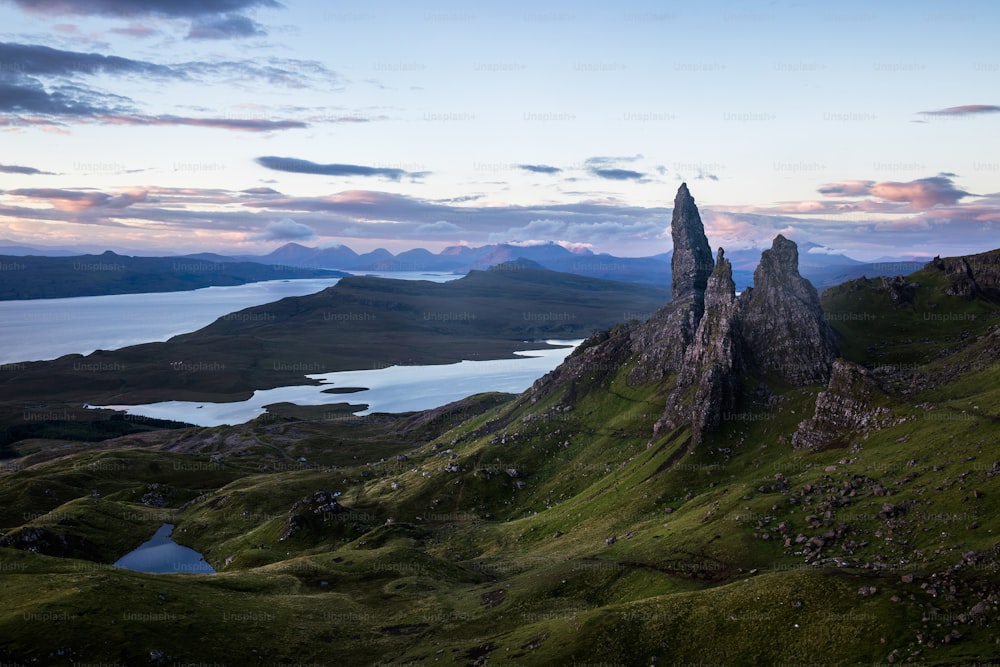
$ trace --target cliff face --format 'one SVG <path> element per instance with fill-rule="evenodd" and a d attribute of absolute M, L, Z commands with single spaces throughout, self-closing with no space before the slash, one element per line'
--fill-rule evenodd
<path fill-rule="evenodd" d="M 798 251 L 795 243 L 778 234 L 771 248 L 762 253 L 761 261 L 754 274 L 754 287 L 746 290 L 740 297 L 740 319 L 743 325 L 743 339 L 749 368 L 758 374 L 776 376 L 793 385 L 799 386 L 825 382 L 829 379 L 831 366 L 838 353 L 834 332 L 823 314 L 816 289 L 798 273 Z"/>
<path fill-rule="evenodd" d="M 851 442 L 866 438 L 872 431 L 889 427 L 902 420 L 893 416 L 887 407 L 875 405 L 884 394 L 870 371 L 854 363 L 838 358 L 834 363 L 828 388 L 817 396 L 814 416 L 801 422 L 792 437 L 793 447 L 801 449 L 814 449 L 824 446 L 847 446 Z"/>

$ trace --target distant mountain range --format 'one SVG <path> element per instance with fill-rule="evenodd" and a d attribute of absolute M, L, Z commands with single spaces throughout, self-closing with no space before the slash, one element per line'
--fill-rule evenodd
<path fill-rule="evenodd" d="M 326 248 L 313 248 L 294 243 L 289 243 L 264 256 L 225 256 L 206 253 L 189 256 L 210 261 L 247 261 L 315 268 L 333 268 L 349 271 L 373 271 L 448 272 L 465 273 L 520 259 L 530 260 L 549 270 L 597 278 L 669 287 L 672 251 L 648 257 L 621 257 L 587 250 L 571 251 L 556 243 L 532 245 L 495 244 L 478 247 L 451 246 L 435 254 L 423 248 L 412 249 L 395 255 L 384 248 L 361 254 L 344 245 Z M 800 273 L 820 289 L 857 277 L 906 274 L 923 267 L 926 261 L 886 258 L 875 263 L 864 263 L 842 254 L 815 252 L 824 246 L 805 241 L 801 246 Z M 739 291 L 753 284 L 753 272 L 760 260 L 762 249 L 750 248 L 726 253 L 732 260 L 734 280 Z"/>
<path fill-rule="evenodd" d="M 250 262 L 287 268 L 336 269 L 344 271 L 401 272 L 450 272 L 463 274 L 519 259 L 530 260 L 549 270 L 596 278 L 666 287 L 670 285 L 672 251 L 646 257 L 621 257 L 587 250 L 571 251 L 555 242 L 535 245 L 493 244 L 478 247 L 452 246 L 436 253 L 423 248 L 416 248 L 395 254 L 383 248 L 360 254 L 346 245 L 321 248 L 288 243 L 265 255 L 225 255 L 213 253 L 199 253 L 181 256 L 192 260 L 219 263 Z M 857 277 L 904 275 L 922 268 L 928 260 L 913 256 L 881 258 L 875 262 L 864 263 L 842 254 L 823 252 L 824 246 L 804 241 L 801 245 L 800 273 L 820 290 Z M 751 248 L 727 251 L 733 267 L 733 276 L 738 292 L 752 285 L 753 270 L 759 262 L 762 249 Z M 81 251 L 67 248 L 40 248 L 0 239 L 0 255 L 17 256 L 77 256 Z"/>

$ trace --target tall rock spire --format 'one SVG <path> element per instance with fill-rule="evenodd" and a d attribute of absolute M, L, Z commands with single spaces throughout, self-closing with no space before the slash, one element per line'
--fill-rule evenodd
<path fill-rule="evenodd" d="M 690 195 L 686 183 L 682 183 L 675 197 L 671 228 L 673 251 L 671 263 L 672 275 L 672 298 L 676 301 L 694 296 L 697 301 L 701 301 L 714 265 L 712 254 L 694 198 Z"/>
<path fill-rule="evenodd" d="M 679 188 L 675 197 L 671 227 L 673 250 L 671 262 L 672 276 L 672 300 L 668 307 L 661 310 L 650 319 L 650 327 L 635 341 L 635 349 L 639 357 L 629 376 L 629 382 L 635 384 L 657 381 L 679 371 L 684 361 L 685 351 L 696 331 L 705 309 L 705 291 L 714 267 L 711 251 L 697 207 L 684 182 Z"/>

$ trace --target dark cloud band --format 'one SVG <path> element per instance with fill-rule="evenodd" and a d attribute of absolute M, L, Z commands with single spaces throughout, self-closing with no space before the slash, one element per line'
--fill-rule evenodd
<path fill-rule="evenodd" d="M 562 169 L 553 166 L 543 165 L 520 164 L 516 166 L 520 169 L 534 173 L 549 174 L 556 174 L 562 172 Z"/>
<path fill-rule="evenodd" d="M 7 0 L 23 10 L 33 13 L 57 16 L 66 15 L 93 15 L 130 18 L 142 16 L 160 16 L 180 18 L 224 14 L 256 8 L 281 8 L 280 4 L 274 0 Z"/>
<path fill-rule="evenodd" d="M 286 157 L 264 156 L 254 160 L 260 165 L 268 169 L 293 173 L 322 175 L 329 176 L 378 176 L 397 181 L 404 177 L 413 175 L 404 170 L 395 168 L 383 168 L 359 165 L 343 164 L 319 164 L 306 160 Z"/>
<path fill-rule="evenodd" d="M 18 165 L 8 165 L 0 164 L 0 173 L 4 173 L 28 175 L 53 175 L 53 172 L 42 171 L 36 168 Z"/>

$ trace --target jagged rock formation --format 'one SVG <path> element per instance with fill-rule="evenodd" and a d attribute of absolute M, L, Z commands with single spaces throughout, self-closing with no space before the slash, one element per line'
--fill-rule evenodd
<path fill-rule="evenodd" d="M 673 429 L 688 421 L 691 425 L 693 441 L 697 444 L 703 431 L 718 428 L 723 413 L 733 409 L 737 399 L 737 376 L 741 366 L 740 325 L 736 311 L 736 299 L 731 264 L 724 256 L 724 250 L 720 248 L 713 273 L 709 277 L 704 295 L 704 312 L 692 341 L 685 351 L 683 362 L 676 386 L 668 399 L 664 415 L 655 430 Z"/>
<path fill-rule="evenodd" d="M 683 364 L 685 348 L 691 343 L 697 328 L 699 308 L 695 305 L 692 298 L 681 302 L 672 302 L 669 306 L 658 311 L 643 325 L 631 331 L 631 353 L 638 357 L 628 377 L 629 385 L 639 385 L 660 382 L 669 376 L 678 373 Z"/>
<path fill-rule="evenodd" d="M 662 418 L 657 422 L 654 434 L 689 424 L 693 443 L 699 443 L 703 432 L 719 427 L 723 414 L 734 410 L 742 392 L 741 378 L 748 373 L 759 379 L 777 380 L 791 385 L 826 384 L 837 352 L 834 333 L 822 311 L 815 288 L 798 273 L 798 251 L 795 243 L 779 235 L 764 253 L 755 274 L 755 286 L 736 298 L 731 265 L 720 247 L 717 261 L 713 261 L 698 210 L 685 184 L 680 185 L 675 201 L 671 232 L 675 244 L 672 263 L 673 300 L 644 323 L 625 325 L 587 340 L 563 365 L 534 384 L 533 401 L 563 382 L 578 392 L 618 372 L 626 363 L 634 362 L 627 379 L 631 385 L 662 383 L 667 397 Z"/>
<path fill-rule="evenodd" d="M 686 183 L 682 183 L 675 197 L 672 216 L 671 233 L 674 251 L 671 260 L 672 282 L 672 296 L 675 301 L 690 298 L 701 299 L 707 286 L 708 279 L 714 269 L 711 251 L 697 207 L 687 188 Z"/>
<path fill-rule="evenodd" d="M 793 447 L 801 449 L 815 449 L 832 446 L 848 446 L 848 440 L 866 437 L 871 431 L 886 428 L 898 422 L 887 407 L 872 404 L 884 394 L 870 371 L 854 363 L 838 358 L 833 365 L 831 376 L 827 389 L 817 396 L 814 416 L 801 422 L 792 437 Z"/>
<path fill-rule="evenodd" d="M 976 296 L 1000 296 L 1000 253 L 988 252 L 975 255 L 947 258 L 936 257 L 924 266 L 925 270 L 935 270 L 945 272 L 951 284 L 945 290 L 946 294 L 972 298 Z"/>
<path fill-rule="evenodd" d="M 798 273 L 798 245 L 779 234 L 773 241 L 772 248 L 762 253 L 761 261 L 754 274 L 754 287 L 746 290 L 740 297 L 740 316 L 749 370 L 760 374 L 778 376 L 790 384 L 799 386 L 828 381 L 831 366 L 838 353 L 835 336 L 822 310 L 816 289 Z"/>
<path fill-rule="evenodd" d="M 920 285 L 918 282 L 910 282 L 904 277 L 898 275 L 890 278 L 883 276 L 879 278 L 880 284 L 876 289 L 879 293 L 887 293 L 893 305 L 901 305 L 905 303 L 913 303 L 916 292 Z"/>

